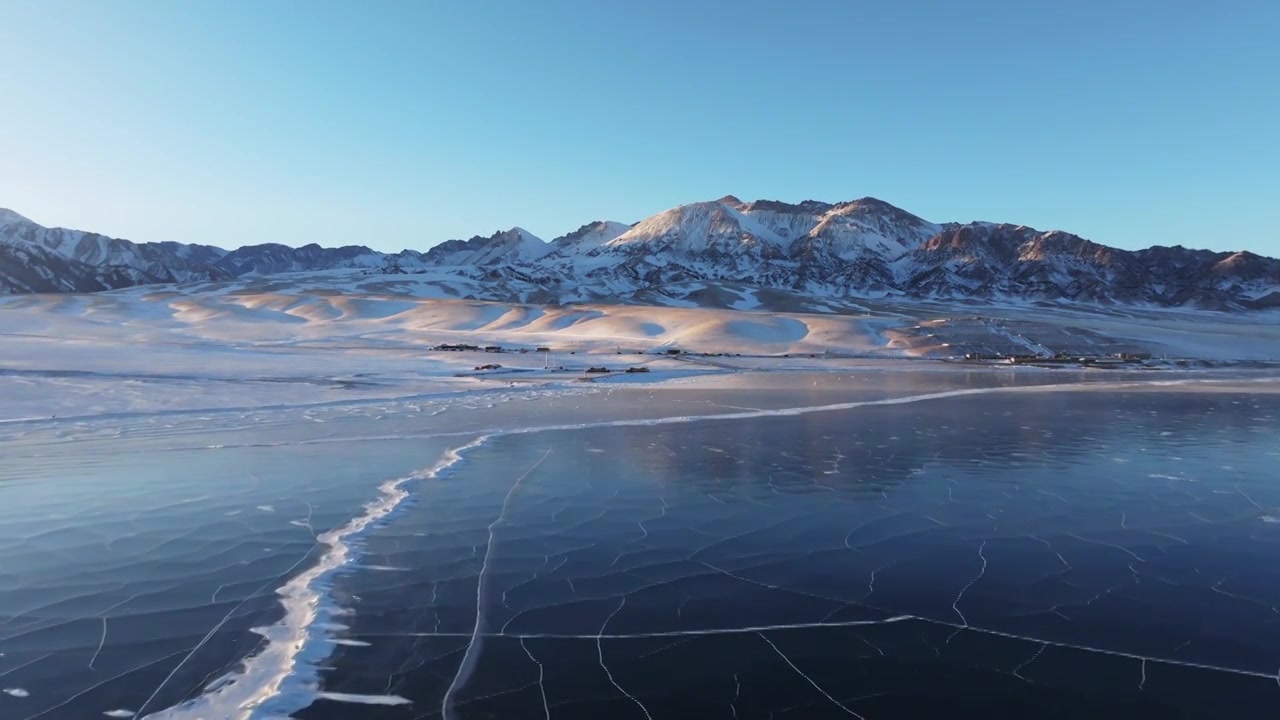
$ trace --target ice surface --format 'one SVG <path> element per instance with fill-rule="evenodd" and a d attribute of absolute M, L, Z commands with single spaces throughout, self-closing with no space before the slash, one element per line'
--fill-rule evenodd
<path fill-rule="evenodd" d="M 425 700 L 418 675 L 393 670 L 424 651 L 473 666 L 426 664 L 457 684 L 450 716 L 469 717 L 496 688 L 492 665 L 516 651 L 547 683 L 534 699 L 515 692 L 505 714 L 541 707 L 541 691 L 564 713 L 566 667 L 578 642 L 620 698 L 649 709 L 671 702 L 629 645 L 691 673 L 689 652 L 760 659 L 768 653 L 812 693 L 863 710 L 791 637 L 839 638 L 898 657 L 912 657 L 904 639 L 923 633 L 931 647 L 982 667 L 1005 642 L 1030 647 L 1011 667 L 1040 683 L 1039 667 L 1089 667 L 1070 653 L 1133 659 L 1159 684 L 1168 666 L 1241 677 L 1275 676 L 1249 659 L 1257 652 L 1184 648 L 1175 655 L 1088 633 L 1058 634 L 1038 620 L 1025 628 L 1000 608 L 1011 601 L 1036 617 L 1075 616 L 1068 604 L 1122 611 L 1137 587 L 1201 588 L 1195 609 L 1251 623 L 1251 607 L 1269 614 L 1267 577 L 1215 559 L 1220 576 L 1198 578 L 1177 565 L 1150 565 L 1183 546 L 1207 553 L 1231 536 L 1235 516 L 1267 529 L 1280 500 L 1252 469 L 1277 416 L 1263 381 L 1056 382 L 1053 372 L 1022 376 L 1026 385 L 956 373 L 902 375 L 881 371 L 843 380 L 827 375 L 777 376 L 772 383 L 728 375 L 724 387 L 623 387 L 565 395 L 515 394 L 499 407 L 453 407 L 449 426 L 412 409 L 409 402 L 329 407 L 307 423 L 302 409 L 262 412 L 268 432 L 228 429 L 220 448 L 190 443 L 187 433 L 242 420 L 239 411 L 167 420 L 162 428 L 135 417 L 133 438 L 102 437 L 86 422 L 72 437 L 87 468 L 126 449 L 147 449 L 99 490 L 114 495 L 158 457 L 197 454 L 261 476 L 208 497 L 205 482 L 183 483 L 158 496 L 151 480 L 118 501 L 175 529 L 216 522 L 232 509 L 271 504 L 277 512 L 251 515 L 262 529 L 239 533 L 244 556 L 284 528 L 313 547 L 280 553 L 274 568 L 203 578 L 206 625 L 173 654 L 152 657 L 165 672 L 147 683 L 119 659 L 134 628 L 116 613 L 150 612 L 129 592 L 93 602 L 83 629 L 83 665 L 120 670 L 32 692 L 49 703 L 92 701 L 92 683 L 131 689 L 129 706 L 158 717 L 248 717 L 299 711 L 299 717 L 359 717 L 356 708 L 403 697 L 416 714 L 442 699 Z M 158 526 L 134 541 L 100 519 L 86 525 L 78 513 L 105 503 L 72 492 L 73 499 L 6 507 L 75 527 L 99 528 L 83 540 L 53 533 L 68 548 L 106 542 L 142 569 L 167 557 L 148 548 Z M 351 466 L 399 454 L 436 434 L 436 459 L 403 476 L 425 481 L 378 486 L 375 466 L 350 488 L 333 460 L 358 450 Z M 1083 456 L 1125 471 L 1101 494 L 1050 478 L 1078 466 Z M 44 450 L 69 440 L 44 427 L 9 445 L 23 475 L 44 464 Z M 1137 422 L 1178 457 L 1134 455 L 1136 444 L 1091 429 Z M 269 462 L 297 478 L 297 458 L 327 448 L 312 464 L 328 477 L 301 495 L 276 474 L 260 475 Z M 728 672 L 750 681 L 739 707 L 754 703 L 767 663 Z M 42 561 L 27 540 L 25 565 L 7 557 L 3 566 L 36 582 Z M 34 691 L 46 658 L 35 652 L 13 677 Z M 1035 554 L 1067 571 L 1066 584 L 1018 585 L 1049 570 Z M 259 645 L 244 664 L 225 639 L 253 631 Z M 176 708 L 174 697 L 206 674 L 224 677 Z M 1238 440 L 1226 472 L 1214 438 Z M 460 455 L 468 461 L 431 480 L 431 469 Z M 34 538 L 23 526 L 10 516 L 5 537 Z M 24 627 L 34 610 L 0 608 Z M 1141 601 L 1166 613 L 1172 608 L 1160 594 Z M 130 505 L 144 488 L 154 509 Z M 759 646 L 716 645 L 748 636 Z M 1096 499 L 1112 497 L 1119 506 L 1102 512 Z M 1176 520 L 1170 503 L 1189 502 Z M 321 661 L 339 672 L 316 675 Z M 971 635 L 993 638 L 975 649 Z M 66 477 L 65 464 L 43 472 Z M 1187 624 L 1170 637 L 1184 642 Z"/>
<path fill-rule="evenodd" d="M 1135 706 L 1138 717 L 1186 691 L 1211 696 L 1239 685 L 1239 714 L 1248 717 L 1273 704 L 1280 639 L 1270 619 L 1280 598 L 1280 576 L 1258 564 L 1280 537 L 1256 535 L 1261 515 L 1280 501 L 1258 471 L 1279 449 L 1271 436 L 1280 406 L 1274 396 L 1116 390 L 1111 393 L 988 393 L 980 410 L 962 396 L 803 414 L 511 434 L 478 448 L 453 482 L 432 485 L 406 517 L 370 538 L 370 550 L 392 552 L 392 562 L 421 568 L 414 577 L 353 575 L 340 586 L 363 598 L 348 631 L 372 646 L 339 650 L 330 689 L 359 692 L 388 687 L 424 710 L 459 717 L 537 713 L 545 697 L 556 713 L 589 717 L 630 704 L 658 718 L 702 707 L 709 716 L 728 711 L 737 674 L 747 688 L 742 706 L 793 707 L 820 714 L 840 704 L 871 716 L 909 716 L 946 707 L 947 667 L 972 667 L 973 697 L 949 696 L 971 705 L 1000 685 L 1031 701 L 1041 687 L 1080 689 L 1097 672 L 1116 678 L 1091 693 L 1138 703 L 1129 693 L 1142 691 L 1154 705 Z M 300 718 L 347 717 L 319 703 Z M 787 688 L 787 672 L 801 684 L 768 698 L 760 687 Z M 1206 705 L 1191 703 L 1186 713 L 1211 717 Z M 1091 708 L 1085 692 L 1066 712 Z M 1232 471 L 1221 470 L 1223 450 L 1234 458 Z M 697 701 L 717 687 L 714 708 Z"/>

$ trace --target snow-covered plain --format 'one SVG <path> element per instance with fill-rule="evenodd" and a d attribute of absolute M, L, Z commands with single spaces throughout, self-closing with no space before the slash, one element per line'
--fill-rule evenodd
<path fill-rule="evenodd" d="M 627 379 L 653 382 L 699 374 L 839 366 L 854 362 L 950 357 L 960 354 L 944 318 L 980 316 L 1090 332 L 1162 357 L 1228 362 L 1280 362 L 1280 317 L 1275 312 L 1234 314 L 1141 309 L 1090 312 L 1019 305 L 993 306 L 870 303 L 821 313 L 779 311 L 788 305 L 747 289 L 719 288 L 723 308 L 616 305 L 524 306 L 439 296 L 436 282 L 332 272 L 212 284 L 148 287 L 99 294 L 14 296 L 0 299 L 0 394 L 0 421 L 99 414 L 326 403 L 459 392 L 521 384 L 561 384 L 582 380 L 585 367 L 603 365 L 613 370 L 644 366 L 652 372 Z M 431 351 L 441 343 L 504 346 L 504 354 Z M 475 372 L 475 366 L 500 363 L 502 370 Z M 925 336 L 924 341 L 902 342 L 904 333 Z M 665 355 L 672 348 L 684 351 L 682 358 Z"/>

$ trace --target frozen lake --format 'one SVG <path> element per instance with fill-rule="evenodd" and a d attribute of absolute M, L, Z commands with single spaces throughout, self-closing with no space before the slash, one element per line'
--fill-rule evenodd
<path fill-rule="evenodd" d="M 1260 380 L 1147 382 L 1150 377 L 1038 372 L 881 372 L 777 375 L 763 382 L 520 391 L 256 410 L 129 414 L 0 424 L 0 717 L 345 718 L 622 717 L 1221 717 L 1274 717 L 1280 706 L 1280 498 L 1280 386 Z"/>

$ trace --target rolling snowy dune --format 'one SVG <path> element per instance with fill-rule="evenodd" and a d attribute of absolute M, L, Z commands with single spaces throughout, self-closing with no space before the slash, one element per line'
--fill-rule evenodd
<path fill-rule="evenodd" d="M 791 369 L 846 358 L 853 362 L 954 358 L 987 347 L 1148 351 L 1158 357 L 1227 363 L 1280 361 L 1280 326 L 1274 312 L 1231 314 L 1162 310 L 1098 313 L 1059 308 L 887 302 L 813 304 L 789 293 L 767 292 L 730 284 L 694 283 L 681 290 L 699 302 L 657 297 L 672 306 L 621 304 L 541 305 L 443 297 L 438 285 L 337 271 L 76 295 L 20 295 L 0 299 L 0 390 L 6 399 L 0 419 L 183 408 L 258 406 L 281 402 L 303 390 L 317 403 L 464 391 L 526 383 L 561 383 L 579 380 L 585 367 L 602 364 L 618 369 L 642 364 L 657 372 L 633 379 L 653 382 L 695 373 Z M 502 345 L 508 353 L 435 352 L 431 347 L 443 344 Z M 504 367 L 499 372 L 475 372 L 473 368 L 496 362 Z M 549 375 L 546 366 L 567 368 Z"/>

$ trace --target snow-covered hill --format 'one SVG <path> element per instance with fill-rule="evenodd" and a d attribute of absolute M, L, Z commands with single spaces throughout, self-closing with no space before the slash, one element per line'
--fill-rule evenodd
<path fill-rule="evenodd" d="M 506 301 L 549 303 L 619 301 L 701 304 L 714 301 L 739 308 L 755 290 L 776 290 L 814 299 L 903 297 L 1038 303 L 1129 304 L 1234 310 L 1280 306 L 1280 261 L 1246 253 L 1219 253 L 1175 247 L 1156 247 L 1134 252 L 1105 247 L 1063 231 L 1043 232 L 1023 226 L 983 222 L 935 224 L 873 197 L 835 204 L 812 200 L 795 204 L 766 200 L 747 202 L 730 197 L 678 206 L 633 224 L 597 220 L 548 243 L 519 228 L 464 240 L 450 240 L 425 250 L 385 254 L 360 245 L 335 248 L 265 244 L 233 250 L 172 242 L 137 244 L 92 233 L 41 226 L 9 210 L 0 210 L 0 292 L 87 292 L 151 283 L 223 281 L 238 277 L 348 269 L 373 276 L 416 275 L 438 285 L 442 295 Z"/>
<path fill-rule="evenodd" d="M 178 282 L 227 278 L 235 276 L 216 266 L 227 251 L 207 246 L 166 243 L 138 244 L 89 232 L 41 226 L 10 210 L 0 209 L 0 257 L 0 292 L 84 292 L 138 284 Z"/>

